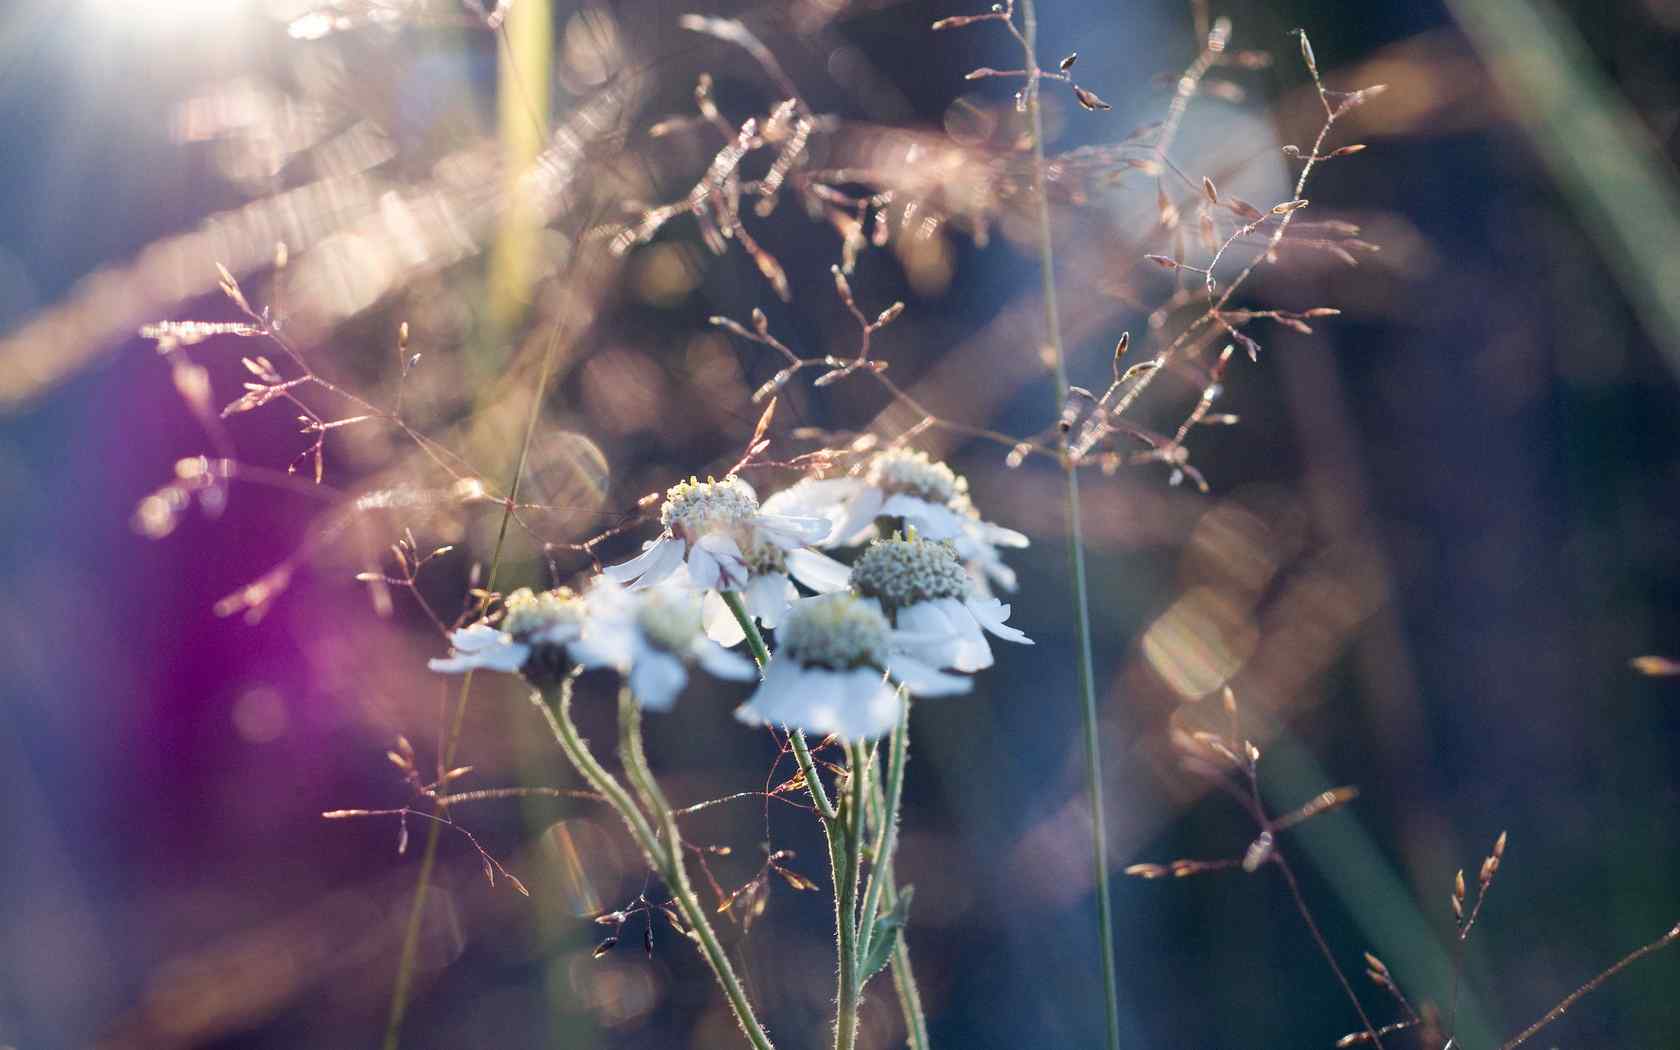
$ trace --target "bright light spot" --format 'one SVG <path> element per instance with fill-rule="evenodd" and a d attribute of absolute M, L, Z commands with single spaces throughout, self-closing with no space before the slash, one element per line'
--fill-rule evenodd
<path fill-rule="evenodd" d="M 242 0 L 95 0 L 95 6 L 107 12 L 138 19 L 200 17 L 233 13 L 244 6 Z"/>
<path fill-rule="evenodd" d="M 202 31 L 222 27 L 234 18 L 247 13 L 250 0 L 89 0 L 85 8 L 89 14 L 112 27 L 123 26 L 168 30 L 172 33 Z"/>
<path fill-rule="evenodd" d="M 232 721 L 240 736 L 252 743 L 268 743 L 278 738 L 286 732 L 289 721 L 284 700 L 275 690 L 266 686 L 256 686 L 242 693 L 234 703 L 231 714 Z"/>

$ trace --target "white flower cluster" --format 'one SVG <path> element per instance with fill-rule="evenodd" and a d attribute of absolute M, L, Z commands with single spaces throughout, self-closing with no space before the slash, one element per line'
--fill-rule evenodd
<path fill-rule="evenodd" d="M 752 661 L 704 637 L 699 592 L 671 584 L 630 593 L 608 577 L 598 577 L 581 598 L 565 588 L 536 595 L 525 588 L 508 596 L 500 623 L 481 622 L 452 632 L 450 657 L 430 660 L 429 667 L 436 672 L 460 673 L 478 669 L 521 674 L 539 687 L 560 680 L 571 666 L 612 669 L 624 675 L 639 703 L 648 709 L 667 710 L 686 683 L 688 665 L 697 664 L 718 678 L 749 680 L 755 676 Z"/>
<path fill-rule="evenodd" d="M 775 649 L 756 692 L 736 712 L 744 722 L 781 724 L 858 741 L 888 733 L 902 712 L 903 693 L 928 696 L 967 692 L 971 681 L 949 671 L 974 672 L 994 662 L 986 634 L 1028 645 L 1031 639 L 1006 623 L 1010 609 L 989 594 L 991 583 L 1013 589 L 1015 576 L 1002 562 L 997 548 L 1026 546 L 1025 536 L 981 520 L 971 503 L 965 478 L 920 451 L 894 449 L 878 453 L 847 478 L 802 480 L 761 504 L 751 486 L 737 477 L 689 481 L 670 487 L 660 510 L 661 533 L 634 558 L 604 570 L 580 595 L 564 589 L 537 594 L 524 589 L 507 596 L 500 620 L 481 622 L 453 632 L 451 656 L 429 663 L 436 672 L 461 672 L 476 668 L 522 674 L 538 686 L 556 681 L 574 667 L 615 669 L 645 708 L 668 709 L 687 682 L 688 667 L 697 665 L 718 678 L 752 679 L 753 663 L 733 648 L 761 626 L 774 632 Z M 850 568 L 816 548 L 867 544 Z M 800 598 L 801 585 L 817 596 Z"/>
<path fill-rule="evenodd" d="M 870 739 L 890 732 L 903 710 L 898 686 L 923 697 L 968 692 L 970 681 L 922 662 L 908 651 L 909 639 L 893 629 L 877 603 L 848 593 L 834 593 L 796 601 L 778 635 L 779 648 L 766 667 L 763 682 L 736 714 L 748 724 L 778 724 L 853 740 Z"/>
<path fill-rule="evenodd" d="M 966 478 L 919 450 L 889 449 L 877 453 L 857 473 L 843 478 L 802 481 L 777 497 L 785 511 L 824 516 L 833 527 L 823 546 L 855 545 L 882 535 L 879 526 L 884 519 L 915 528 L 924 539 L 949 541 L 983 591 L 994 585 L 1011 592 L 1016 588 L 1016 574 L 1003 562 L 998 548 L 1023 548 L 1029 544 L 1026 535 L 982 520 L 972 502 Z"/>

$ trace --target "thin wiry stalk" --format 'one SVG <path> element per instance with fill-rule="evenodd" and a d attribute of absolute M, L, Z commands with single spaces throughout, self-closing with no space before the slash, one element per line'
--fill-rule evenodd
<path fill-rule="evenodd" d="M 435 864 L 442 827 L 434 822 L 428 831 L 414 898 L 407 922 L 383 1045 L 384 1050 L 397 1050 L 417 956 L 421 919 Z M 564 327 L 564 315 L 556 317 L 544 349 L 538 382 L 534 391 L 507 499 L 504 504 L 485 584 L 486 592 L 494 592 L 510 523 L 516 506 L 535 430 L 552 376 Z M 441 754 L 441 766 L 447 768 L 452 765 L 469 699 L 474 673 L 470 668 L 463 679 Z"/>
<path fill-rule="evenodd" d="M 723 989 L 737 1021 L 754 1050 L 774 1050 L 773 1044 L 756 1018 L 748 998 L 688 878 L 676 819 L 647 769 L 640 742 L 639 710 L 626 690 L 620 696 L 621 754 L 627 772 L 660 826 L 657 831 L 623 785 L 595 759 L 570 716 L 572 678 L 564 680 L 553 703 L 542 691 L 532 695 L 534 705 L 542 712 L 562 750 L 577 770 L 618 811 L 650 866 L 659 873 L 698 946 Z"/>
<path fill-rule="evenodd" d="M 1076 462 L 1067 453 L 1067 436 L 1064 432 L 1060 440 L 1067 495 L 1068 527 L 1068 551 L 1078 643 L 1078 664 L 1087 784 L 1091 808 L 1091 835 L 1108 1050 L 1120 1050 L 1117 984 L 1102 781 L 1102 768 L 1080 499 L 1080 480 Z M 1036 50 L 1038 25 L 1034 0 L 1023 0 L 1023 49 L 1029 74 L 1025 90 L 1033 155 L 1032 177 L 1037 218 L 1040 266 L 1047 342 L 1055 374 L 1058 419 L 1065 410 L 1069 395 L 1069 383 L 1057 305 L 1050 209 L 1045 183 L 1044 143 Z"/>
<path fill-rule="evenodd" d="M 384 1050 L 397 1050 L 417 955 L 421 918 L 435 864 L 442 827 L 433 822 L 427 835 L 414 899 L 407 922 L 383 1043 Z M 507 499 L 504 505 L 485 585 L 487 592 L 494 592 L 509 526 L 514 514 L 534 434 L 557 359 L 566 317 L 563 313 L 556 316 L 544 348 L 539 377 L 528 414 Z M 473 673 L 470 669 L 464 677 L 447 736 L 440 750 L 440 770 L 452 764 L 470 695 Z M 547 121 L 525 92 L 525 86 L 513 62 L 513 48 L 505 26 L 500 27 L 499 37 L 507 47 L 509 64 L 526 109 L 533 122 L 539 140 L 547 137 Z"/>
<path fill-rule="evenodd" d="M 1576 1002 L 1637 961 L 1680 940 L 1680 923 L 1662 937 L 1635 950 L 1573 992 L 1520 1034 L 1501 1045 L 1500 1050 L 1513 1050 L 1528 1040 L 1542 1029 L 1565 1014 Z"/>
<path fill-rule="evenodd" d="M 1280 870 L 1290 891 L 1294 904 L 1315 942 L 1361 1021 L 1366 1035 L 1376 1050 L 1384 1050 L 1378 1027 L 1372 1021 L 1321 931 L 1301 891 L 1295 875 L 1282 850 L 1274 846 L 1269 858 Z M 1239 803 L 1249 809 L 1264 835 L 1270 835 L 1277 827 L 1267 813 L 1261 794 L 1256 757 L 1258 753 L 1251 750 L 1243 769 L 1248 785 L 1248 794 L 1246 798 L 1222 777 L 1216 782 L 1232 790 Z"/>
<path fill-rule="evenodd" d="M 1331 968 L 1347 997 L 1354 1006 L 1369 1039 L 1377 1050 L 1382 1050 L 1383 1044 L 1377 1027 L 1371 1020 L 1318 926 L 1300 890 L 1294 873 L 1279 849 L 1272 854 L 1273 860 L 1283 874 L 1297 909 L 1321 953 Z"/>

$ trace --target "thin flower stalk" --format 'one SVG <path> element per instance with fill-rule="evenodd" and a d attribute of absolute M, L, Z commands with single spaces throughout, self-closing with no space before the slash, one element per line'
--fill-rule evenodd
<path fill-rule="evenodd" d="M 397 1050 L 418 954 L 422 917 L 435 866 L 442 825 L 431 821 L 424 846 L 415 893 L 407 921 L 382 1046 L 384 1050 Z M 565 326 L 565 316 L 556 317 L 545 345 L 537 383 L 525 423 L 507 499 L 504 503 L 486 579 L 486 594 L 495 590 L 510 523 L 513 518 L 542 406 L 553 375 Z M 450 768 L 460 737 L 474 676 L 470 670 L 463 678 L 446 737 L 439 751 L 441 768 Z"/>
<path fill-rule="evenodd" d="M 836 811 L 817 775 L 815 764 L 802 730 L 794 728 L 790 736 L 792 749 L 814 806 L 827 829 L 829 823 L 836 819 Z M 722 598 L 742 628 L 752 655 L 761 672 L 768 664 L 770 656 L 762 635 L 738 593 L 733 591 L 722 592 Z"/>
<path fill-rule="evenodd" d="M 892 978 L 906 1026 L 908 1047 L 912 1050 L 929 1050 L 930 1042 L 925 1012 L 912 966 L 906 937 L 901 930 L 894 942 L 890 963 Z M 880 906 L 890 913 L 898 906 L 899 896 L 892 856 L 888 855 L 880 864 L 878 877 L 882 884 Z M 885 807 L 880 783 L 871 777 L 870 808 L 878 820 Z"/>
<path fill-rule="evenodd" d="M 860 924 L 861 933 L 860 957 L 868 957 L 884 885 L 890 876 L 885 863 L 896 851 L 899 816 L 907 752 L 909 702 L 906 695 L 900 719 L 890 738 L 881 811 L 876 818 L 875 836 L 871 851 L 872 871 L 863 896 Z M 875 778 L 872 772 L 870 780 L 873 786 Z"/>
<path fill-rule="evenodd" d="M 1082 724 L 1087 783 L 1091 809 L 1091 836 L 1108 1050 L 1120 1050 L 1118 995 L 1102 779 L 1102 764 L 1094 675 L 1088 593 L 1077 461 L 1068 454 L 1068 434 L 1060 435 L 1060 456 L 1066 481 L 1068 524 L 1068 552 L 1077 635 Z M 1032 174 L 1047 345 L 1054 369 L 1058 418 L 1066 413 L 1070 387 L 1059 320 L 1050 209 L 1045 180 L 1044 136 L 1039 90 L 1036 5 L 1033 0 L 1022 0 L 1023 31 L 1020 37 L 1029 75 L 1024 92 L 1033 157 Z"/>
<path fill-rule="evenodd" d="M 845 807 L 837 824 L 835 899 L 839 969 L 834 1050 L 851 1050 L 855 1047 L 862 990 L 861 943 L 858 901 L 864 835 L 865 787 L 872 756 L 873 744 L 856 743 L 849 746 L 847 793 Z"/>
<path fill-rule="evenodd" d="M 838 981 L 835 1038 L 835 1050 L 850 1050 L 855 1043 L 857 1009 L 861 992 L 856 986 L 857 962 L 855 939 L 855 869 L 861 859 L 856 848 L 861 834 L 848 832 L 847 821 L 858 826 L 859 806 L 849 806 L 849 815 L 828 798 L 802 730 L 793 727 L 790 738 L 797 763 L 824 831 L 834 887 Z M 740 625 L 761 672 L 769 665 L 770 653 L 755 622 L 738 592 L 723 592 L 724 601 Z M 854 763 L 850 782 L 853 788 L 861 788 L 861 773 Z"/>
<path fill-rule="evenodd" d="M 896 829 L 908 743 L 908 697 L 892 735 L 887 779 L 890 786 L 883 792 L 866 743 L 850 747 L 846 797 L 838 804 L 829 798 L 802 730 L 790 730 L 790 745 L 825 833 L 835 890 L 838 979 L 835 1050 L 850 1050 L 855 1046 L 862 987 L 869 975 L 862 973 L 876 916 L 882 907 L 892 911 L 900 899 L 893 882 L 892 859 L 896 850 Z M 903 937 L 898 935 L 891 954 L 893 978 L 913 1050 L 925 1050 L 929 1046 L 925 1014 Z M 771 653 L 739 593 L 728 591 L 721 596 L 745 634 L 750 652 L 761 669 L 768 665 Z M 875 827 L 870 881 L 860 897 L 863 846 L 873 812 Z"/>
<path fill-rule="evenodd" d="M 885 784 L 874 768 L 869 778 L 866 817 L 874 825 L 875 837 L 872 853 L 872 867 L 860 919 L 863 941 L 859 957 L 871 958 L 875 947 L 874 938 L 880 934 L 894 938 L 890 958 L 893 980 L 907 1028 L 907 1041 L 911 1050 L 928 1050 L 929 1042 L 925 1013 L 911 967 L 907 943 L 902 929 L 877 931 L 878 917 L 895 911 L 899 898 L 893 864 L 896 853 L 899 817 L 908 751 L 908 730 L 909 702 L 906 696 L 905 708 L 890 739 Z"/>
<path fill-rule="evenodd" d="M 774 1050 L 712 926 L 706 910 L 698 900 L 684 866 L 682 843 L 673 813 L 647 768 L 640 743 L 639 710 L 627 691 L 620 695 L 621 758 L 636 790 L 659 824 L 657 829 L 623 785 L 595 759 L 570 716 L 573 678 L 567 677 L 555 691 L 533 693 L 533 704 L 542 712 L 563 752 L 585 779 L 619 813 L 650 866 L 663 878 L 678 910 L 723 989 L 737 1021 L 754 1050 Z"/>
<path fill-rule="evenodd" d="M 1518 1035 L 1502 1044 L 1499 1050 L 1512 1050 L 1526 1042 L 1541 1030 L 1561 1017 L 1581 999 L 1633 964 L 1648 956 L 1680 941 L 1680 924 L 1676 924 L 1663 936 L 1635 950 L 1564 998 L 1543 1016 Z"/>

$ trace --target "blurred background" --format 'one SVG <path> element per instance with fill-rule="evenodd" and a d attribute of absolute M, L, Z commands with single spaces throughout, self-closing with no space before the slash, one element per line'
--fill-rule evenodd
<path fill-rule="evenodd" d="M 684 215 L 635 244 L 612 238 L 646 204 L 683 200 L 726 139 L 693 115 L 699 76 L 732 129 L 784 96 L 742 46 L 678 24 L 688 11 L 741 19 L 816 114 L 811 163 L 897 194 L 850 279 L 864 313 L 908 304 L 874 343 L 894 379 L 941 416 L 1030 436 L 1054 420 L 1011 83 L 963 78 L 1018 59 L 996 25 L 932 33 L 961 2 L 516 3 L 499 29 L 452 0 L 17 0 L 0 13 L 0 874 L 0 1044 L 21 1047 L 369 1047 L 382 1033 L 420 850 L 399 851 L 396 818 L 324 822 L 322 811 L 412 801 L 384 753 L 402 733 L 430 765 L 450 694 L 423 666 L 445 644 L 407 591 L 357 583 L 408 530 L 421 550 L 456 545 L 423 570 L 416 589 L 447 620 L 484 578 L 521 432 L 551 339 L 557 363 L 497 583 L 542 585 L 589 568 L 572 544 L 624 521 L 642 495 L 736 461 L 760 414 L 748 397 L 782 362 L 705 322 L 765 310 L 773 333 L 803 355 L 855 353 L 858 330 L 832 292 L 848 221 L 790 198 L 745 226 L 787 275 L 789 302 L 737 241 L 717 255 Z M 1209 14 L 1231 16 L 1232 46 L 1275 58 L 1214 67 L 1168 154 L 1181 171 L 1264 206 L 1292 197 L 1285 143 L 1308 147 L 1323 117 L 1289 29 L 1305 26 L 1330 88 L 1390 87 L 1339 124 L 1332 145 L 1368 144 L 1315 175 L 1308 216 L 1357 224 L 1380 249 L 1351 268 L 1324 251 L 1286 252 L 1241 293 L 1251 309 L 1341 308 L 1311 335 L 1255 321 L 1260 363 L 1234 363 L 1218 406 L 1241 424 L 1198 430 L 1189 445 L 1206 494 L 1157 463 L 1089 477 L 1086 493 L 1113 864 L 1240 856 L 1254 830 L 1228 800 L 1179 768 L 1167 738 L 1233 686 L 1265 751 L 1261 776 L 1275 811 L 1348 783 L 1359 801 L 1282 837 L 1343 966 L 1375 950 L 1417 1003 L 1448 1001 L 1452 872 L 1475 869 L 1502 828 L 1511 844 L 1466 956 L 1460 1045 L 1493 1048 L 1588 977 L 1680 921 L 1680 681 L 1630 669 L 1640 654 L 1680 655 L 1679 275 L 1680 5 L 1671 0 L 1430 2 L 1042 0 L 1044 62 L 1078 50 L 1078 81 L 1114 108 L 1086 113 L 1061 89 L 1045 95 L 1051 153 L 1112 145 L 1165 114 Z M 972 696 L 917 705 L 899 872 L 917 887 L 910 940 L 937 1047 L 1099 1046 L 1102 1026 L 1059 471 L 934 429 L 920 443 L 966 473 L 985 517 L 1030 533 L 1012 618 L 1039 644 L 1001 649 Z M 539 798 L 479 803 L 456 818 L 533 891 L 487 885 L 470 842 L 444 835 L 404 1046 L 711 1047 L 740 1041 L 701 961 L 664 925 L 594 960 L 595 916 L 651 892 L 619 827 L 588 801 Z M 1132 1046 L 1324 1047 L 1359 1025 L 1272 870 L 1114 884 L 1123 1025 Z M 1150 174 L 1090 149 L 1055 170 L 1054 215 L 1073 382 L 1102 390 L 1122 330 L 1142 362 L 1190 319 L 1145 253 L 1173 252 Z M 272 346 L 226 334 L 160 354 L 143 323 L 242 320 L 217 285 L 220 262 L 258 310 L 271 303 L 315 374 L 403 417 L 459 460 L 374 419 L 330 430 L 319 453 L 285 401 L 221 419 L 256 352 L 299 374 Z M 822 1047 L 833 993 L 830 906 L 778 883 L 757 923 L 725 931 L 780 1048 Z M 702 682 L 648 727 L 651 758 L 678 805 L 764 786 L 793 772 L 772 741 L 727 717 L 742 691 Z M 514 681 L 476 684 L 456 761 L 475 766 L 467 786 L 577 785 Z M 1680 1047 L 1679 956 L 1659 956 L 1619 977 L 1547 1033 L 1548 1047 Z M 755 876 L 768 845 L 823 882 L 821 838 L 804 813 L 747 799 L 689 819 L 725 892 Z M 864 377 L 813 390 L 806 374 L 781 394 L 771 455 L 808 450 L 797 426 L 895 434 L 916 421 Z M 1142 420 L 1170 430 L 1197 399 L 1195 378 L 1173 374 L 1153 386 Z M 902 1045 L 885 980 L 867 1005 L 864 1047 Z M 597 740 L 610 737 L 606 685 L 586 679 L 580 715 Z M 316 388 L 298 397 L 329 422 L 364 410 Z M 243 464 L 231 485 L 207 473 L 201 454 Z M 606 561 L 626 557 L 646 530 L 601 545 Z M 1381 1022 L 1394 1008 L 1367 985 L 1363 1001 Z"/>

